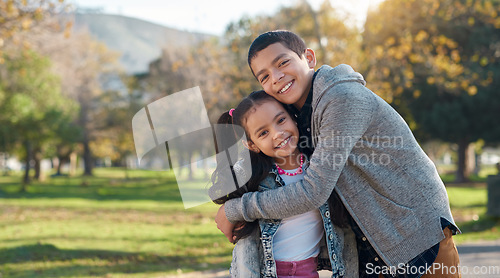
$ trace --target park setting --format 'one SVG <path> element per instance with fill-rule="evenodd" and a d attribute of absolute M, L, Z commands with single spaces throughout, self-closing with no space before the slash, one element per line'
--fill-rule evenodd
<path fill-rule="evenodd" d="M 231 259 L 232 244 L 218 231 L 212 219 L 218 205 L 208 204 L 185 210 L 172 173 L 168 173 L 113 168 L 109 169 L 97 169 L 94 176 L 86 178 L 79 175 L 72 177 L 64 176 L 51 178 L 44 182 L 32 182 L 24 193 L 19 193 L 21 175 L 0 176 L 0 185 L 2 189 L 0 250 L 1 272 L 4 277 L 173 277 L 193 272 L 193 277 L 211 277 L 212 270 L 225 273 Z M 465 184 L 452 184 L 447 186 L 453 214 L 463 234 L 455 237 L 457 245 L 481 242 L 499 242 L 500 220 L 487 215 L 487 189 L 484 176 L 477 176 L 476 181 Z"/>
<path fill-rule="evenodd" d="M 55 0 L 0 0 L 0 277 L 229 277 L 233 246 L 217 227 L 214 218 L 220 206 L 208 201 L 190 207 L 182 193 L 181 182 L 205 189 L 210 187 L 213 167 L 200 162 L 209 155 L 193 149 L 169 150 L 162 162 L 144 158 L 138 147 L 134 118 L 146 109 L 150 115 L 153 103 L 159 104 L 178 92 L 198 87 L 209 122 L 214 124 L 221 113 L 237 106 L 241 99 L 261 87 L 248 67 L 247 52 L 254 38 L 265 31 L 285 29 L 299 34 L 316 53 L 317 66 L 347 64 L 363 75 L 368 88 L 392 106 L 409 126 L 419 144 L 435 166 L 446 188 L 453 217 L 462 233 L 453 237 L 466 270 L 462 277 L 500 277 L 500 88 L 500 2 L 493 0 L 401 0 L 357 1 L 341 5 L 328 0 L 280 2 L 271 9 L 238 14 L 223 25 L 221 31 L 204 31 L 204 18 L 195 11 L 200 29 L 184 29 L 142 19 L 77 1 Z M 145 118 L 146 128 L 154 131 L 154 122 L 162 119 Z M 182 138 L 187 145 L 201 140 L 198 135 Z M 329 277 L 326 271 L 319 277 Z"/>

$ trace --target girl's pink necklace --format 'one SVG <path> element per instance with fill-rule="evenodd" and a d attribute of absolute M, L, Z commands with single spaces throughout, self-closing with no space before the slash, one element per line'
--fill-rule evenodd
<path fill-rule="evenodd" d="M 302 153 L 300 156 L 300 165 L 298 169 L 293 173 L 289 173 L 284 170 L 281 168 L 276 164 L 275 165 L 280 175 L 295 176 L 295 175 L 303 173 L 303 169 L 302 169 L 304 161 L 304 158 Z"/>

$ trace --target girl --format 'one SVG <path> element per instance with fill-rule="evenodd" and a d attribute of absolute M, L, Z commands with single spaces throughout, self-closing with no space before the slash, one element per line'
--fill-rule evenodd
<path fill-rule="evenodd" d="M 235 234 L 235 246 L 230 270 L 232 277 L 319 277 L 317 269 L 332 269 L 332 277 L 344 276 L 344 266 L 342 258 L 343 233 L 333 226 L 327 203 L 316 210 L 280 220 L 267 220 L 263 219 L 250 223 L 240 223 Z M 251 174 L 250 180 L 246 184 L 230 194 L 213 201 L 219 205 L 232 198 L 241 197 L 245 192 L 271 190 L 302 179 L 307 165 L 306 159 L 297 148 L 299 133 L 295 122 L 281 103 L 263 91 L 258 91 L 252 93 L 235 108 L 221 115 L 218 121 L 218 126 L 242 126 L 246 134 L 239 134 L 235 129 L 234 136 L 224 136 L 224 143 L 219 140 L 217 153 L 236 144 L 240 138 L 246 138 L 243 143 L 250 150 Z M 210 196 L 221 196 L 224 189 L 224 181 L 221 174 L 229 166 L 219 162 L 212 178 L 213 185 L 209 191 Z M 240 161 L 234 167 L 234 172 L 243 171 L 239 166 L 245 163 Z"/>

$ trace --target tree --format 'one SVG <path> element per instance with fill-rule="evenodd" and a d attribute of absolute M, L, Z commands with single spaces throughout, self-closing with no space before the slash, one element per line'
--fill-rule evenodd
<path fill-rule="evenodd" d="M 97 135 L 102 135 L 102 130 L 98 132 L 99 119 L 94 116 L 103 107 L 97 102 L 99 96 L 104 90 L 103 85 L 104 75 L 113 72 L 117 75 L 120 71 L 117 65 L 118 54 L 110 51 L 101 43 L 92 38 L 86 29 L 71 30 L 72 26 L 71 16 L 60 16 L 59 12 L 68 7 L 63 1 L 28 1 L 28 6 L 40 6 L 43 16 L 25 32 L 17 32 L 15 38 L 28 48 L 34 49 L 39 53 L 50 58 L 53 63 L 50 70 L 60 77 L 63 95 L 75 100 L 79 106 L 79 116 L 74 122 L 81 128 L 81 132 L 73 133 L 72 135 L 78 134 L 83 151 L 84 169 L 84 175 L 92 175 L 93 157 L 90 143 L 97 139 Z M 77 145 L 72 142 L 60 142 L 66 146 L 59 145 L 57 153 L 63 160 L 75 151 Z M 11 43 L 10 48 L 13 54 L 20 49 Z M 63 23 L 66 29 L 60 28 Z"/>
<path fill-rule="evenodd" d="M 212 38 L 198 44 L 194 47 L 182 49 L 164 49 L 160 58 L 150 64 L 150 70 L 147 76 L 140 77 L 139 83 L 149 94 L 149 102 L 180 91 L 197 86 L 199 86 L 202 93 L 207 111 L 211 119 L 215 120 L 228 103 L 235 100 L 231 95 L 231 88 L 227 76 L 222 75 L 226 71 L 227 60 L 227 56 L 224 55 L 224 49 L 217 38 Z M 177 158 L 175 162 L 179 165 L 187 165 L 196 155 L 192 148 L 182 149 L 179 148 L 175 150 L 169 150 L 172 158 Z M 184 140 L 193 140 L 192 144 L 184 141 L 185 145 L 195 145 L 197 138 L 191 137 Z M 190 167 L 188 174 L 190 180 L 193 176 L 193 172 Z"/>
<path fill-rule="evenodd" d="M 7 59 L 9 65 L 6 65 L 2 68 L 3 76 L 16 76 L 16 71 L 21 73 L 21 76 L 26 73 L 31 74 L 34 69 L 20 69 L 12 71 L 12 67 L 23 67 L 23 63 L 34 63 L 43 67 L 46 61 L 37 54 L 30 54 L 29 50 L 33 49 L 31 43 L 33 36 L 42 33 L 46 33 L 61 32 L 63 28 L 64 34 L 67 36 L 72 23 L 64 20 L 54 20 L 55 17 L 64 12 L 70 7 L 62 0 L 39 0 L 37 1 L 0 1 L 0 65 L 6 63 Z M 43 137 L 36 141 L 36 144 L 29 142 L 29 150 L 26 154 L 28 163 L 33 158 L 35 162 L 35 178 L 40 178 L 40 160 L 44 155 L 42 149 L 47 146 L 47 140 L 51 140 L 60 135 L 54 134 L 54 136 Z M 18 145 L 19 133 L 19 126 L 16 127 L 5 125 L 2 127 L 3 139 L 2 137 L 4 151 L 12 153 Z M 2 82 L 5 86 L 6 91 L 0 92 L 6 101 L 12 101 L 11 105 L 18 101 L 22 102 L 22 98 L 27 96 L 19 92 L 13 92 L 9 86 L 14 82 Z M 59 81 L 51 81 L 52 77 L 48 74 L 40 78 L 46 79 L 47 83 L 57 83 L 54 91 L 59 91 Z M 62 122 L 65 116 L 60 115 L 61 119 L 53 119 L 58 122 Z M 26 170 L 26 181 L 30 180 L 29 179 Z M 6 120 L 12 115 L 5 115 Z M 27 134 L 20 132 L 24 136 Z M 57 124 L 52 127 L 56 128 Z M 61 27 L 65 24 L 65 28 Z"/>
<path fill-rule="evenodd" d="M 490 123 L 500 118 L 500 93 L 497 89 L 500 76 L 500 19 L 497 15 L 500 11 L 500 2 L 492 0 L 485 1 L 455 0 L 443 1 L 425 0 L 421 1 L 411 0 L 387 0 L 368 16 L 363 37 L 363 43 L 366 56 L 366 66 L 367 78 L 374 88 L 402 114 L 420 139 L 434 138 L 458 144 L 458 166 L 456 181 L 461 182 L 467 179 L 466 163 L 468 145 L 481 138 L 487 141 L 500 141 L 500 128 Z"/>
<path fill-rule="evenodd" d="M 30 182 L 29 171 L 31 167 L 30 164 L 33 159 L 39 161 L 46 144 L 58 136 L 57 132 L 60 126 L 68 124 L 71 120 L 72 113 L 75 109 L 75 104 L 61 95 L 59 79 L 50 72 L 50 63 L 48 59 L 32 51 L 23 51 L 17 56 L 12 55 L 5 58 L 5 62 L 0 68 L 0 90 L 4 98 L 0 105 L 2 112 L 0 123 L 9 134 L 10 142 L 17 142 L 24 147 L 25 158 L 25 174 L 23 180 L 25 185 Z M 40 177 L 38 169 L 38 177 Z"/>
<path fill-rule="evenodd" d="M 134 146 L 133 137 L 131 136 L 132 126 L 131 120 L 136 112 L 140 110 L 144 105 L 144 99 L 143 91 L 139 89 L 137 79 L 132 76 L 122 76 L 121 80 L 125 83 L 126 91 L 114 90 L 108 90 L 98 97 L 98 101 L 102 107 L 96 115 L 102 124 L 97 130 L 100 130 L 99 135 L 91 144 L 91 148 L 96 156 L 103 159 L 110 160 L 113 165 L 123 166 L 127 166 L 127 158 L 134 153 Z"/>
<path fill-rule="evenodd" d="M 146 91 L 152 92 L 152 100 L 195 86 L 200 86 L 210 118 L 214 123 L 221 112 L 237 105 L 241 99 L 253 91 L 262 89 L 260 85 L 253 76 L 247 64 L 247 56 L 249 47 L 255 37 L 264 32 L 277 29 L 287 29 L 296 32 L 304 38 L 308 46 L 314 48 L 318 47 L 318 55 L 323 63 L 353 62 L 357 57 L 360 41 L 357 30 L 344 25 L 342 17 L 338 16 L 337 11 L 330 6 L 327 0 L 319 11 L 314 11 L 306 1 L 301 1 L 296 6 L 282 8 L 277 13 L 270 16 L 245 17 L 229 25 L 222 39 L 210 39 L 191 49 L 165 49 L 159 59 L 150 64 L 150 70 L 147 76 L 141 76 Z M 186 150 L 184 156 L 178 155 L 181 165 L 185 160 L 189 161 L 193 154 Z M 330 54 L 335 51 L 335 55 Z"/>
<path fill-rule="evenodd" d="M 359 35 L 359 30 L 353 25 L 348 24 L 351 20 L 352 15 L 332 6 L 329 0 L 327 0 L 322 3 L 318 11 L 313 10 L 311 6 L 306 0 L 302 0 L 295 6 L 282 8 L 272 19 L 283 24 L 281 28 L 284 28 L 295 32 L 301 36 L 305 41 L 307 47 L 312 48 L 315 52 L 318 66 L 325 64 L 335 66 L 342 63 L 351 65 L 356 68 L 360 61 L 360 53 L 361 39 Z"/>
<path fill-rule="evenodd" d="M 102 109 L 106 109 L 107 104 L 99 103 L 99 98 L 105 90 L 104 85 L 108 77 L 114 78 L 119 75 L 120 70 L 117 64 L 118 54 L 107 49 L 105 45 L 97 41 L 85 30 L 73 30 L 70 37 L 60 33 L 42 33 L 32 36 L 29 41 L 38 50 L 51 58 L 54 64 L 52 70 L 61 77 L 62 92 L 66 96 L 76 101 L 79 107 L 76 123 L 81 129 L 80 143 L 83 149 L 84 175 L 92 175 L 94 157 L 92 153 L 91 143 L 97 140 L 99 136 L 106 136 L 105 129 L 98 116 Z M 65 147 L 70 154 L 74 151 L 74 147 L 70 148 Z"/>
<path fill-rule="evenodd" d="M 328 64 L 334 66 L 340 63 L 346 63 L 356 66 L 360 62 L 359 52 L 361 42 L 358 29 L 344 23 L 349 20 L 349 15 L 341 15 L 339 11 L 330 5 L 330 1 L 324 1 L 318 11 L 313 10 L 307 1 L 303 0 L 293 6 L 283 7 L 275 14 L 268 16 L 260 16 L 253 18 L 243 18 L 228 25 L 224 38 L 227 43 L 225 50 L 228 61 L 223 76 L 227 77 L 233 91 L 233 95 L 237 101 L 252 91 L 261 89 L 260 84 L 256 81 L 248 67 L 247 58 L 248 50 L 253 40 L 260 34 L 268 31 L 282 29 L 293 31 L 302 37 L 305 41 L 307 46 L 315 51 L 318 63 L 318 67 L 324 64 Z"/>
<path fill-rule="evenodd" d="M 27 0 L 23 1 L 7 0 L 0 0 L 0 63 L 4 62 L 3 61 L 6 47 L 13 44 L 23 47 L 27 46 L 22 38 L 19 38 L 18 35 L 23 33 L 44 22 L 46 18 L 65 11 L 68 7 L 64 2 L 64 0 Z M 59 21 L 55 25 L 53 21 L 50 26 L 60 29 Z M 69 21 L 66 27 L 70 27 Z"/>

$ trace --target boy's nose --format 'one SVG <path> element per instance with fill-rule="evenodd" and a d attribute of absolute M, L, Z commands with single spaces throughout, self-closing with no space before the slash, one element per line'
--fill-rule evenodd
<path fill-rule="evenodd" d="M 284 73 L 278 70 L 275 70 L 272 74 L 273 79 L 273 83 L 277 83 L 284 77 Z"/>

